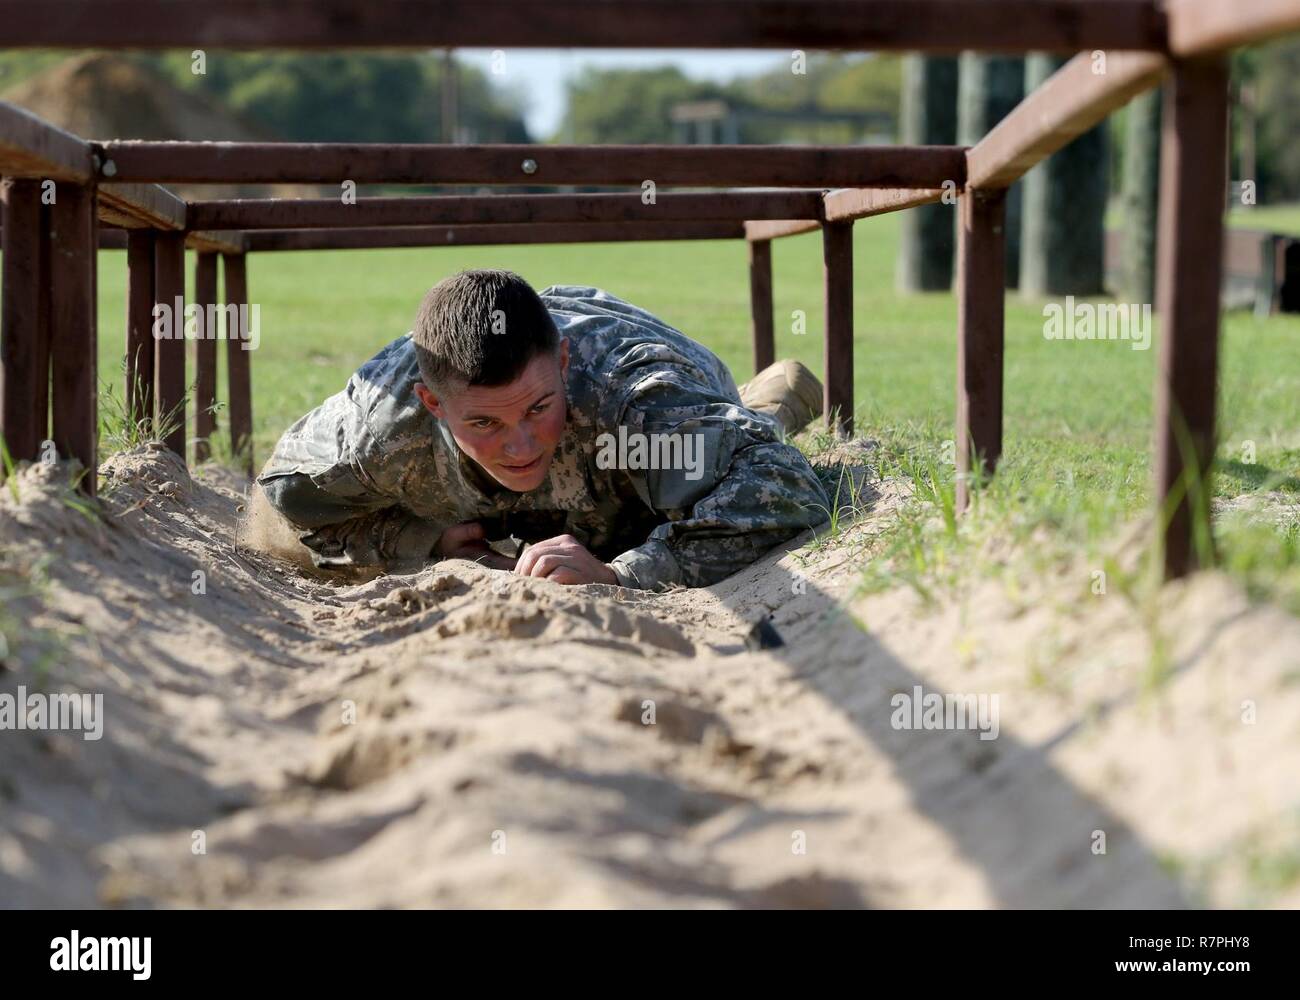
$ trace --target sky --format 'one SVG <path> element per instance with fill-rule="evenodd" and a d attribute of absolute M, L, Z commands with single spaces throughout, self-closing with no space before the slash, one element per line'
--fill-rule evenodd
<path fill-rule="evenodd" d="M 457 59 L 482 69 L 496 85 L 525 95 L 525 122 L 534 139 L 546 139 L 559 127 L 565 108 L 565 82 L 585 66 L 592 65 L 604 68 L 644 68 L 669 64 L 677 66 L 689 77 L 724 82 L 741 75 L 750 75 L 789 61 L 789 55 L 778 50 L 659 50 L 587 49 L 575 50 L 535 49 L 456 49 Z"/>

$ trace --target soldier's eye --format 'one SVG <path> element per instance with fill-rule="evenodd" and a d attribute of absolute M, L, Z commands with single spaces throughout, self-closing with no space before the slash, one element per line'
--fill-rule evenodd
<path fill-rule="evenodd" d="M 531 412 L 536 413 L 541 413 L 549 409 L 551 403 L 540 403 L 533 407 Z"/>

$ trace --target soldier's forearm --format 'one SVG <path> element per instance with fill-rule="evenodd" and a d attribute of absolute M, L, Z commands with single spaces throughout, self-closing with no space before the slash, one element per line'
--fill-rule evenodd
<path fill-rule="evenodd" d="M 355 499 L 339 497 L 316 485 L 311 476 L 303 473 L 259 478 L 258 482 L 271 505 L 292 524 L 303 529 L 312 529 L 337 524 L 355 517 L 361 509 Z"/>
<path fill-rule="evenodd" d="M 335 524 L 322 526 L 302 534 L 299 539 L 313 554 L 313 561 L 321 568 L 334 569 L 352 566 L 380 566 L 392 564 L 426 562 L 435 557 L 433 552 L 441 532 L 441 527 L 400 508 L 394 507 L 357 517 Z"/>

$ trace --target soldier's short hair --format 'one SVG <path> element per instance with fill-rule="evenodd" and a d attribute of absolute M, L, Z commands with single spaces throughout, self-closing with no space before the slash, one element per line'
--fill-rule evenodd
<path fill-rule="evenodd" d="M 436 392 L 452 386 L 500 386 L 515 380 L 538 354 L 558 349 L 559 334 L 551 316 L 534 289 L 520 275 L 501 269 L 466 270 L 437 282 L 424 297 L 414 326 L 413 337 L 422 381 Z"/>

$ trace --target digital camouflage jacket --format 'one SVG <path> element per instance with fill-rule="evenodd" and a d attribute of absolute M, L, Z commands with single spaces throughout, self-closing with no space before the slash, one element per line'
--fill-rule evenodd
<path fill-rule="evenodd" d="M 448 428 L 424 407 L 412 388 L 420 377 L 410 333 L 388 344 L 350 378 L 345 388 L 288 428 L 258 479 L 271 503 L 296 527 L 318 566 L 389 565 L 427 561 L 444 527 L 471 520 L 483 521 L 491 538 L 533 541 L 570 533 L 612 568 L 623 586 L 651 589 L 672 585 L 707 586 L 741 569 L 773 547 L 826 520 L 829 500 L 817 475 L 771 417 L 744 408 L 729 370 L 710 351 L 650 314 L 597 288 L 553 285 L 539 294 L 569 346 L 567 424 L 544 483 L 529 493 L 515 493 L 499 485 L 459 449 Z"/>

